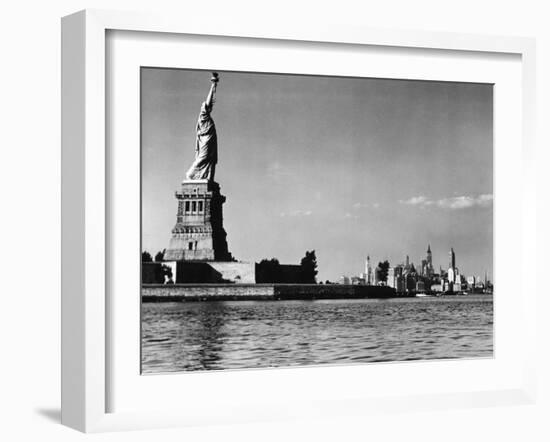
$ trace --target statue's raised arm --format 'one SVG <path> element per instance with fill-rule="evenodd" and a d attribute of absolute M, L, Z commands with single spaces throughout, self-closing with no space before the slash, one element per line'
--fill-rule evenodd
<path fill-rule="evenodd" d="M 218 74 L 214 72 L 211 79 L 211 86 L 205 101 L 202 104 L 196 128 L 195 160 L 186 174 L 187 180 L 214 180 L 215 167 L 217 162 L 217 137 L 215 125 L 211 115 L 215 101 L 215 95 L 219 78 Z"/>
<path fill-rule="evenodd" d="M 215 96 L 217 85 L 219 81 L 219 76 L 215 71 L 212 75 L 211 82 L 211 86 L 205 102 L 206 106 L 210 112 L 212 111 L 214 103 L 215 103 Z"/>

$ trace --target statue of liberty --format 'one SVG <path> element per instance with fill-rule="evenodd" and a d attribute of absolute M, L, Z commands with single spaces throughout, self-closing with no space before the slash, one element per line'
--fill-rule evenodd
<path fill-rule="evenodd" d="M 213 181 L 217 162 L 217 136 L 214 122 L 211 117 L 211 113 L 215 102 L 215 96 L 217 84 L 219 80 L 218 74 L 214 72 L 211 79 L 211 87 L 205 102 L 202 103 L 196 128 L 195 160 L 187 172 L 185 177 L 189 180 L 206 180 Z"/>

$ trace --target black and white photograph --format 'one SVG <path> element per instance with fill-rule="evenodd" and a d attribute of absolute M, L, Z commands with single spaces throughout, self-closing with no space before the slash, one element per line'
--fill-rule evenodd
<path fill-rule="evenodd" d="M 142 67 L 140 71 L 141 149 L 141 374 L 220 370 L 253 369 L 413 361 L 484 358 L 494 357 L 493 322 L 493 84 L 396 79 L 195 70 Z"/>
<path fill-rule="evenodd" d="M 550 247 L 549 165 L 550 161 L 550 28 L 546 2 L 392 0 L 388 2 L 280 0 L 271 4 L 244 0 L 203 2 L 102 0 L 44 2 L 25 0 L 3 4 L 2 144 L 3 348 L 0 440 L 74 442 L 92 439 L 103 442 L 281 442 L 388 441 L 411 442 L 550 441 L 550 359 L 546 252 Z"/>

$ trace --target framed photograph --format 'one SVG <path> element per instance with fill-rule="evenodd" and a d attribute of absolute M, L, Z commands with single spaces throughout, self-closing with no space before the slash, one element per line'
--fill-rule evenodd
<path fill-rule="evenodd" d="M 62 423 L 85 432 L 343 415 L 532 402 L 534 395 L 534 280 L 528 277 L 528 257 L 534 252 L 534 179 L 526 172 L 533 157 L 534 41 L 518 38 L 328 27 L 255 26 L 249 23 L 182 23 L 169 17 L 85 10 L 63 19 L 62 348 Z M 519 273 L 520 286 L 510 283 L 509 272 Z"/>

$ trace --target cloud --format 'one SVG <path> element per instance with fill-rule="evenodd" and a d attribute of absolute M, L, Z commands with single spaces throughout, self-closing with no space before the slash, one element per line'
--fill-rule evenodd
<path fill-rule="evenodd" d="M 408 205 L 429 205 L 433 204 L 433 201 L 431 201 L 425 196 L 421 195 L 419 196 L 411 197 L 410 199 L 406 200 L 399 200 L 400 203 Z"/>
<path fill-rule="evenodd" d="M 449 197 L 436 200 L 433 200 L 421 195 L 413 197 L 407 200 L 399 200 L 401 204 L 424 207 L 435 206 L 443 209 L 454 210 L 458 210 L 476 207 L 488 207 L 492 205 L 493 201 L 493 194 L 481 194 L 479 195 L 466 195 L 453 197 Z"/>
<path fill-rule="evenodd" d="M 493 194 L 483 194 L 476 196 L 461 196 L 441 199 L 437 201 L 437 205 L 442 208 L 450 209 L 452 210 L 469 208 L 474 207 L 487 207 L 491 205 L 493 201 Z"/>

